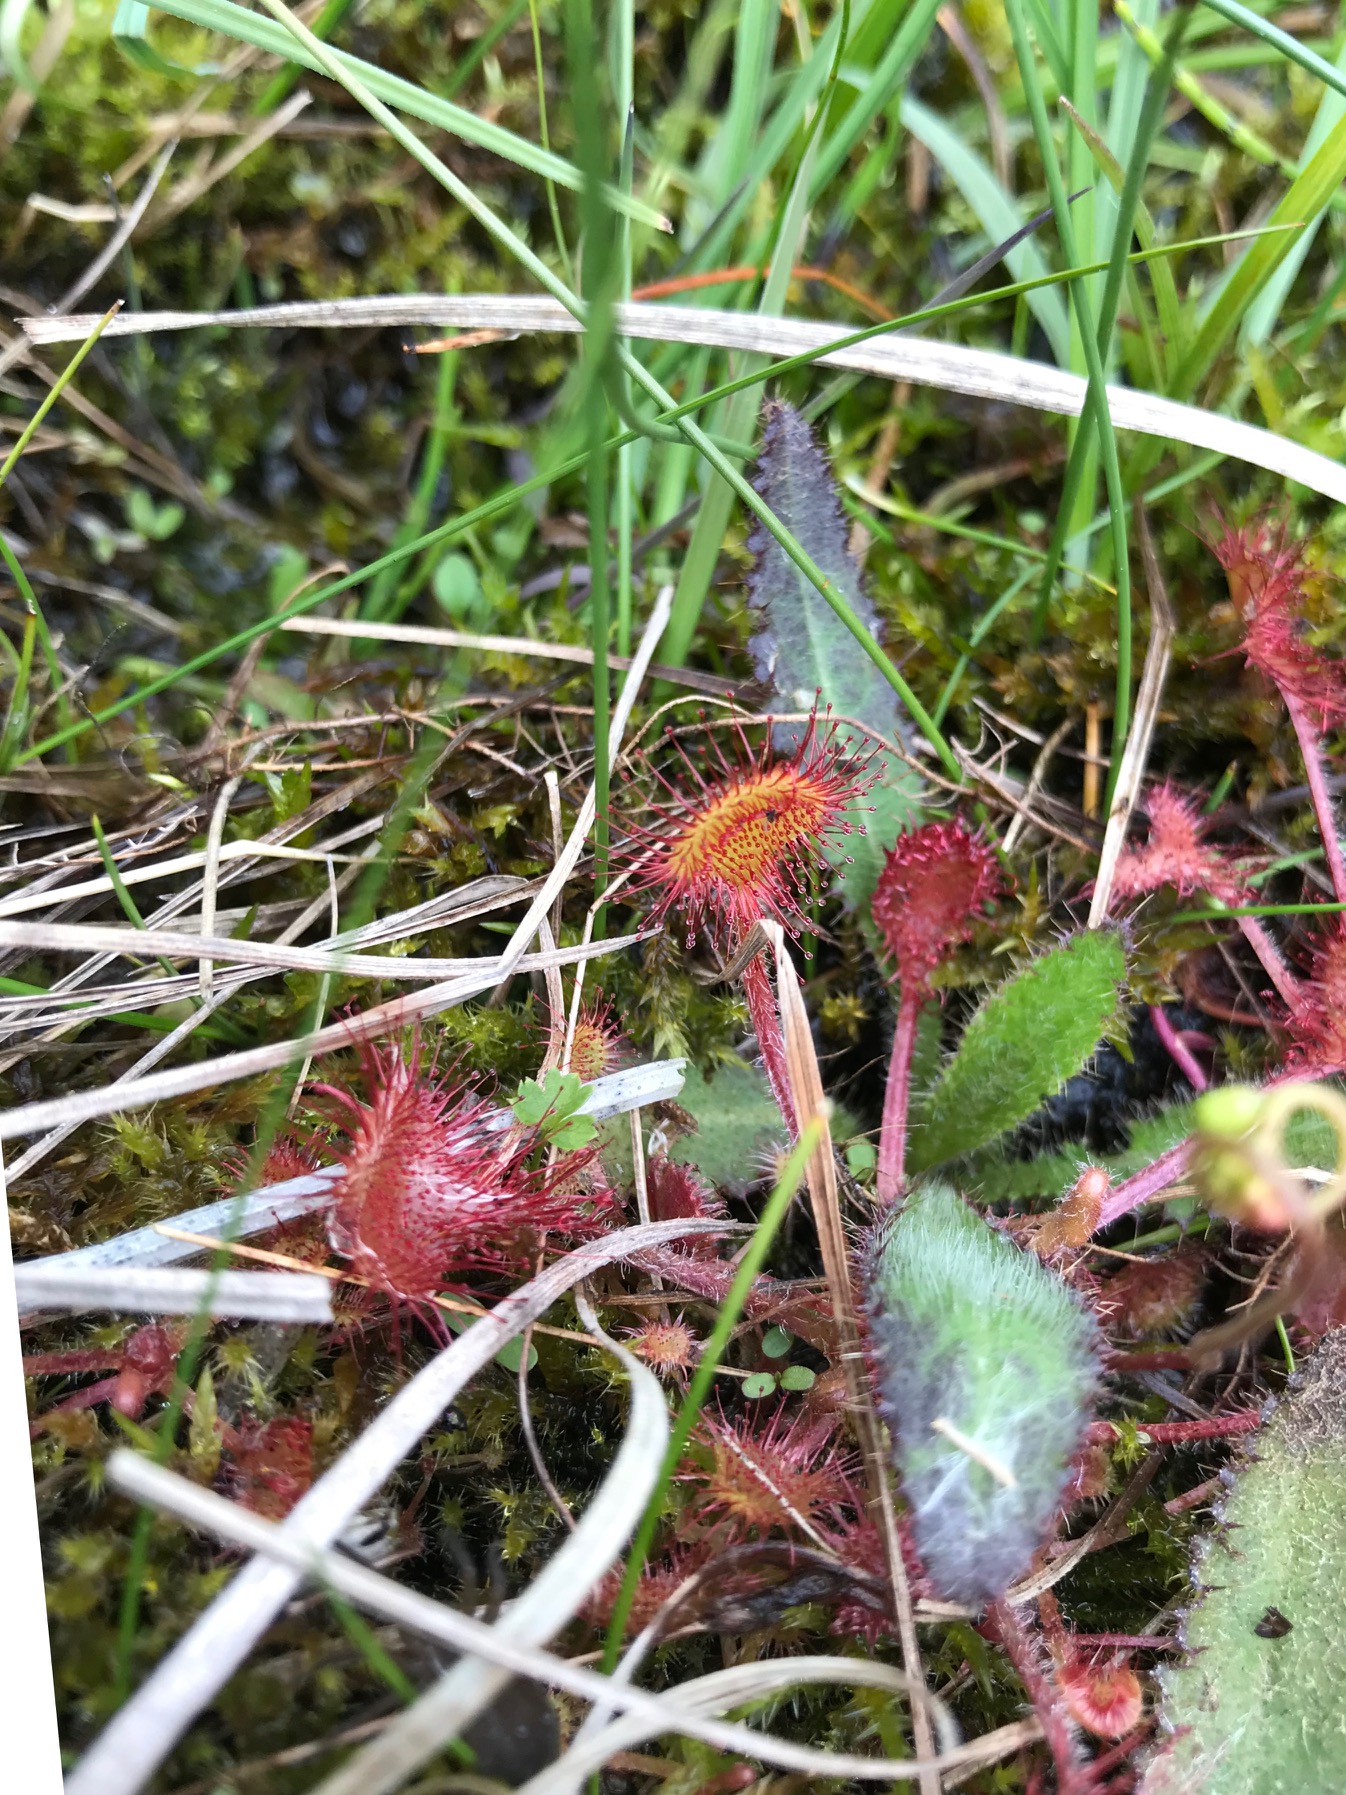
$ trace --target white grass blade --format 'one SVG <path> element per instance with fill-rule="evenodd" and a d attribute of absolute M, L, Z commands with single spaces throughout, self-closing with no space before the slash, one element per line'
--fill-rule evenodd
<path fill-rule="evenodd" d="M 314 1484 L 279 1529 L 286 1541 L 307 1550 L 329 1546 L 470 1381 L 499 1351 L 581 1279 L 618 1260 L 689 1235 L 717 1233 L 721 1224 L 681 1221 L 624 1229 L 573 1251 L 507 1297 L 441 1352 L 399 1391 L 340 1459 Z M 255 1559 L 244 1567 L 104 1729 L 66 1780 L 66 1795 L 134 1795 L 239 1665 L 302 1582 L 302 1572 Z"/>
<path fill-rule="evenodd" d="M 580 1298 L 580 1317 L 588 1329 L 598 1332 L 625 1369 L 632 1393 L 627 1430 L 617 1456 L 575 1530 L 522 1594 L 506 1608 L 493 1630 L 496 1636 L 527 1645 L 542 1645 L 561 1631 L 623 1551 L 658 1480 L 670 1430 L 666 1399 L 656 1376 L 605 1334 Z M 509 1673 L 479 1657 L 468 1657 L 451 1668 L 384 1732 L 319 1785 L 314 1795 L 387 1795 L 470 1725 L 509 1682 Z"/>
<path fill-rule="evenodd" d="M 186 1233 L 243 1240 L 282 1224 L 328 1208 L 340 1169 L 334 1166 L 179 1214 L 164 1223 Z M 194 1243 L 170 1238 L 152 1224 L 93 1245 L 27 1262 L 27 1267 L 51 1266 L 73 1272 L 172 1265 L 201 1251 Z M 682 1059 L 657 1061 L 619 1070 L 590 1083 L 580 1111 L 600 1121 L 650 1104 L 675 1099 L 682 1091 L 686 1062 Z M 499 1111 L 499 1127 L 508 1126 L 509 1113 Z M 19 1313 L 28 1313 L 21 1293 Z"/>
<path fill-rule="evenodd" d="M 430 985 L 306 1035 L 120 1082 L 102 1088 L 33 1103 L 0 1114 L 0 1141 L 134 1109 L 254 1076 L 320 1053 L 347 1048 L 405 1027 L 491 990 L 526 964 L 572 964 L 610 952 L 624 944 L 624 938 L 529 958 L 518 952 L 511 963 L 506 956 L 481 962 L 487 970 Z"/>
<path fill-rule="evenodd" d="M 301 1324 L 332 1322 L 331 1283 L 323 1277 L 307 1273 L 227 1271 L 66 1265 L 59 1257 L 16 1264 L 14 1278 L 20 1314 L 53 1310 L 72 1313 L 92 1310 L 153 1315 L 206 1313 L 214 1317 Z"/>
<path fill-rule="evenodd" d="M 741 1724 L 705 1718 L 707 1712 L 778 1690 L 784 1685 L 830 1682 L 889 1689 L 902 1687 L 900 1672 L 860 1658 L 802 1658 L 736 1667 L 664 1695 L 614 1685 L 598 1672 L 504 1637 L 501 1630 L 398 1584 L 338 1553 L 327 1551 L 128 1450 L 119 1448 L 108 1461 L 108 1480 L 123 1493 L 157 1507 L 225 1541 L 269 1557 L 292 1571 L 297 1584 L 306 1574 L 356 1604 L 416 1632 L 587 1701 L 608 1703 L 641 1720 L 643 1738 L 667 1732 L 701 1740 L 714 1747 L 811 1777 L 861 1778 L 878 1781 L 912 1779 L 924 1767 L 917 1761 L 827 1753 L 785 1741 Z M 968 1769 L 1005 1758 L 1041 1736 L 1035 1720 L 1011 1723 L 970 1743 L 952 1746 L 934 1762 L 940 1770 Z M 542 1774 L 574 1774 L 571 1757 Z M 537 1778 L 526 1787 L 537 1795 Z"/>
<path fill-rule="evenodd" d="M 624 335 L 645 340 L 706 345 L 785 356 L 816 351 L 819 363 L 1070 416 L 1080 415 L 1088 388 L 1085 378 L 1047 365 L 994 352 L 900 335 L 877 337 L 844 349 L 829 349 L 840 334 L 832 323 L 650 303 L 614 306 L 614 320 Z M 506 336 L 540 332 L 579 332 L 583 326 L 555 300 L 530 297 L 471 295 L 459 297 L 372 298 L 292 304 L 199 314 L 176 311 L 119 315 L 104 329 L 103 338 L 204 325 L 350 327 L 431 325 L 454 328 L 499 330 Z M 1106 392 L 1114 426 L 1210 450 L 1264 468 L 1346 504 L 1346 467 L 1289 439 L 1231 418 L 1130 388 L 1109 385 Z M 83 340 L 97 319 L 84 316 L 69 319 L 24 319 L 23 328 L 37 343 Z"/>

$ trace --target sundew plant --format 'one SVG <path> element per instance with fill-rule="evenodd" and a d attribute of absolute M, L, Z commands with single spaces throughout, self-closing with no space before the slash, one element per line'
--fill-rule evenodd
<path fill-rule="evenodd" d="M 1341 1459 L 1346 1448 L 1346 859 L 1343 854 L 1346 15 L 1325 0 L 968 1 L 288 0 L 0 0 L 0 1135 L 30 1416 L 3 1461 L 35 1493 L 61 1754 L 68 1795 L 602 1794 L 968 1789 L 974 1795 L 1337 1795 L 1346 1706 Z"/>

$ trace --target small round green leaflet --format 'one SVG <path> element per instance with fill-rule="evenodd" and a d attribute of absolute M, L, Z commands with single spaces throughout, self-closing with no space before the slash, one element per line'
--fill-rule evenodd
<path fill-rule="evenodd" d="M 879 1367 L 879 1402 L 893 1434 L 896 1465 L 912 1514 L 916 1547 L 942 1596 L 977 1606 L 998 1598 L 1025 1569 L 1046 1535 L 1085 1427 L 1097 1374 L 1095 1325 L 1060 1279 L 988 1224 L 945 1183 L 913 1190 L 904 1207 L 880 1225 L 870 1244 L 864 1272 L 872 1348 Z"/>

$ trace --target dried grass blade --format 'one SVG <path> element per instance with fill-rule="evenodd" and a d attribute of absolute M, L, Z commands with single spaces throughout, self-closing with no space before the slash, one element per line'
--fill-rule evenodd
<path fill-rule="evenodd" d="M 882 337 L 838 349 L 836 327 L 827 323 L 650 303 L 632 303 L 613 307 L 615 328 L 633 338 L 719 347 L 782 356 L 809 355 L 820 363 L 1071 416 L 1081 414 L 1087 393 L 1086 378 L 1050 366 L 989 351 L 911 337 Z M 175 311 L 121 315 L 107 327 L 106 337 L 191 328 L 201 325 L 346 327 L 436 325 L 494 328 L 509 336 L 535 332 L 579 332 L 583 326 L 554 299 L 466 294 L 460 297 L 366 298 L 199 313 Z M 1229 417 L 1130 388 L 1107 386 L 1108 408 L 1115 427 L 1183 442 L 1263 467 L 1346 504 L 1346 467 L 1287 438 Z M 68 319 L 24 319 L 23 330 L 36 342 L 70 341 L 86 333 L 94 320 L 84 316 Z"/>
<path fill-rule="evenodd" d="M 912 1692 L 926 1690 L 910 1590 L 893 1508 L 881 1430 L 864 1373 L 864 1335 L 859 1318 L 840 1203 L 833 1144 L 824 1119 L 823 1139 L 809 1161 L 806 1175 L 837 1332 L 848 1399 L 865 1466 L 870 1509 L 885 1547 L 906 1680 Z M 779 923 L 765 919 L 760 925 L 773 945 L 781 1021 L 795 1114 L 827 1117 L 828 1110 L 802 990 Z M 913 1734 L 918 1758 L 929 1759 L 935 1750 L 926 1703 L 913 1697 L 911 1704 Z M 927 1770 L 921 1774 L 921 1795 L 939 1795 L 939 1773 Z"/>
<path fill-rule="evenodd" d="M 541 1645 L 561 1631 L 621 1554 L 657 1481 L 670 1430 L 666 1400 L 657 1378 L 627 1351 L 605 1335 L 591 1309 L 581 1305 L 581 1320 L 619 1360 L 630 1384 L 631 1402 L 626 1433 L 617 1455 L 574 1532 L 494 1626 L 495 1637 L 527 1645 Z M 317 1787 L 314 1795 L 386 1795 L 465 1729 L 509 1681 L 509 1673 L 474 1656 L 455 1665 L 388 1729 Z"/>
<path fill-rule="evenodd" d="M 772 1677 L 772 1691 L 791 1673 L 799 1683 L 849 1680 L 872 1687 L 902 1687 L 899 1672 L 858 1659 L 794 1659 L 718 1673 L 712 1687 L 705 1678 L 685 1688 L 687 1700 L 612 1685 L 608 1679 L 571 1661 L 504 1639 L 499 1630 L 399 1584 L 337 1553 L 326 1551 L 127 1450 L 119 1448 L 108 1461 L 109 1480 L 124 1493 L 174 1514 L 197 1528 L 290 1567 L 297 1583 L 305 1574 L 367 1609 L 455 1649 L 487 1659 L 516 1675 L 527 1676 L 591 1702 L 606 1702 L 642 1719 L 641 1738 L 668 1731 L 699 1739 L 719 1750 L 753 1758 L 805 1775 L 890 1780 L 909 1778 L 921 1768 L 915 1761 L 827 1754 L 774 1738 L 741 1724 L 702 1718 L 705 1711 L 763 1694 L 763 1677 Z M 1029 1718 L 945 1751 L 934 1767 L 954 1771 L 1002 1760 L 1041 1736 L 1036 1722 Z M 571 1761 L 565 1758 L 553 1771 L 575 1774 Z M 542 1795 L 536 1778 L 528 1790 Z"/>
<path fill-rule="evenodd" d="M 483 963 L 491 970 L 430 985 L 421 991 L 396 998 L 359 1015 L 324 1027 L 311 1034 L 90 1091 L 30 1104 L 0 1115 L 0 1140 L 126 1111 L 273 1070 L 310 1056 L 353 1046 L 404 1027 L 488 991 L 519 968 L 526 956 L 519 952 L 511 964 L 493 959 Z M 540 967 L 545 963 L 570 964 L 607 954 L 628 943 L 620 939 L 528 957 L 527 965 Z"/>
<path fill-rule="evenodd" d="M 15 1284 L 20 1314 L 52 1309 L 70 1313 L 97 1310 L 113 1313 L 174 1314 L 207 1313 L 214 1317 L 300 1323 L 332 1322 L 330 1283 L 322 1277 L 300 1273 L 186 1270 L 63 1265 L 60 1257 L 23 1263 L 15 1266 Z"/>
<path fill-rule="evenodd" d="M 1151 614 L 1150 636 L 1134 717 L 1116 778 L 1088 920 L 1089 929 L 1101 926 L 1107 913 L 1116 868 L 1147 764 L 1162 693 L 1168 672 L 1176 624 L 1142 504 L 1136 503 L 1137 526 L 1146 572 Z"/>
<path fill-rule="evenodd" d="M 281 1526 L 285 1539 L 307 1551 L 329 1545 L 469 1382 L 511 1340 L 577 1282 L 609 1263 L 691 1234 L 713 1234 L 721 1224 L 678 1222 L 625 1229 L 570 1253 L 509 1296 L 438 1355 L 393 1397 L 361 1436 L 312 1487 Z M 176 1742 L 232 1674 L 302 1581 L 302 1573 L 254 1560 L 241 1570 L 101 1733 L 66 1780 L 66 1795 L 131 1795 L 143 1786 Z"/>

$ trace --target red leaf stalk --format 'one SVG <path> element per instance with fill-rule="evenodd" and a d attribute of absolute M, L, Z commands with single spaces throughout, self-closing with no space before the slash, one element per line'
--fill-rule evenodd
<path fill-rule="evenodd" d="M 924 1005 L 924 995 L 917 987 L 904 985 L 900 998 L 885 1092 L 877 1173 L 877 1191 L 881 1204 L 892 1204 L 900 1196 L 905 1180 L 905 1153 L 912 1061 L 920 1013 Z"/>
<path fill-rule="evenodd" d="M 1346 903 L 1346 859 L 1343 855 L 1324 758 L 1320 732 L 1315 726 L 1303 701 L 1291 691 L 1283 691 L 1287 710 L 1298 741 L 1305 766 L 1307 780 L 1323 843 L 1326 860 L 1336 900 Z"/>
<path fill-rule="evenodd" d="M 769 1084 L 792 1139 L 797 1136 L 798 1128 L 776 993 L 766 967 L 765 955 L 757 954 L 742 973 L 743 992 Z"/>
<path fill-rule="evenodd" d="M 825 850 L 864 826 L 852 820 L 852 809 L 880 775 L 872 751 L 856 756 L 830 716 L 813 713 L 791 753 L 776 752 L 769 737 L 754 751 L 739 728 L 726 750 L 711 736 L 712 777 L 669 735 L 682 764 L 677 782 L 655 770 L 666 799 L 655 805 L 653 824 L 627 824 L 635 889 L 656 892 L 653 920 L 664 922 L 679 913 L 690 946 L 698 928 L 705 928 L 723 959 L 733 959 L 758 920 L 772 917 L 797 936 L 815 868 L 826 867 Z M 796 1131 L 779 1014 L 767 971 L 759 954 L 742 974 L 744 993 L 770 1085 L 792 1136 Z"/>
<path fill-rule="evenodd" d="M 1262 1419 L 1261 1410 L 1242 1410 L 1228 1415 L 1209 1417 L 1198 1421 L 1140 1424 L 1140 1431 L 1155 1445 L 1184 1444 L 1209 1439 L 1232 1437 L 1256 1430 Z M 1101 1421 L 1090 1424 L 1086 1437 L 1092 1442 L 1109 1443 L 1122 1437 L 1123 1430 L 1114 1423 Z"/>
<path fill-rule="evenodd" d="M 1083 1795 L 1091 1780 L 1079 1748 L 1076 1731 L 1063 1695 L 1051 1679 L 1036 1637 L 1028 1631 L 1011 1605 L 1002 1599 L 989 1605 L 989 1621 L 1023 1685 L 1039 1721 L 1056 1769 L 1058 1795 Z"/>
<path fill-rule="evenodd" d="M 1162 1045 L 1197 1093 L 1206 1090 L 1209 1082 L 1205 1073 L 1178 1032 L 1174 1029 L 1161 1005 L 1149 1005 L 1150 1021 Z"/>
<path fill-rule="evenodd" d="M 1268 976 L 1273 987 L 1293 1015 L 1301 1010 L 1305 1000 L 1301 983 L 1287 967 L 1278 946 L 1258 918 L 1243 916 L 1236 919 L 1240 929 Z"/>

